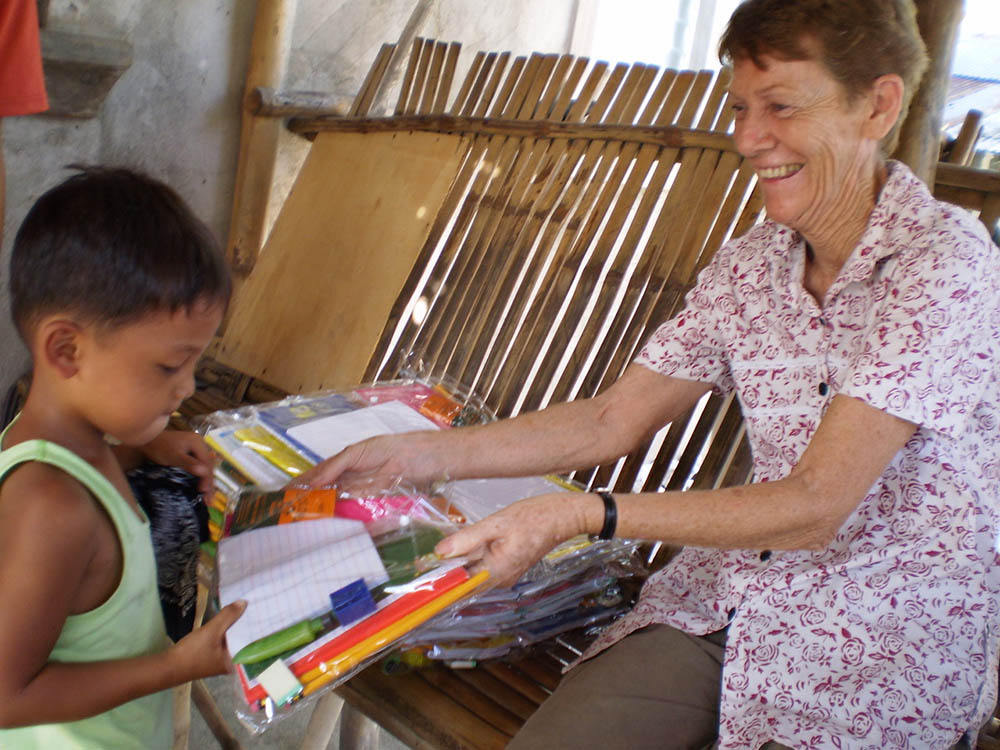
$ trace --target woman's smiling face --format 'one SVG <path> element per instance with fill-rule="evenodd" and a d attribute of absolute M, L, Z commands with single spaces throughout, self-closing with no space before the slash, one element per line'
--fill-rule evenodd
<path fill-rule="evenodd" d="M 808 239 L 812 236 L 825 236 L 836 229 L 838 221 L 858 207 L 858 201 L 873 202 L 872 177 L 876 165 L 880 163 L 879 140 L 872 135 L 870 98 L 862 94 L 851 101 L 843 87 L 822 64 L 813 60 L 784 60 L 764 55 L 759 68 L 750 58 L 735 62 L 729 97 L 735 112 L 735 143 L 741 154 L 748 159 L 757 172 L 769 218 L 799 231 Z"/>

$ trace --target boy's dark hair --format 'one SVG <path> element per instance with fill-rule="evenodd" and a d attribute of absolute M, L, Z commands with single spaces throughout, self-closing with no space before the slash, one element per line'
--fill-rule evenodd
<path fill-rule="evenodd" d="M 206 225 L 196 217 L 171 188 L 152 178 L 125 168 L 75 167 L 79 172 L 41 196 L 26 216 L 15 238 L 10 264 L 10 299 L 12 318 L 22 338 L 29 344 L 31 328 L 46 314 L 64 311 L 80 315 L 88 322 L 111 329 L 159 310 L 188 309 L 201 300 L 227 305 L 231 291 L 231 276 L 219 245 Z"/>

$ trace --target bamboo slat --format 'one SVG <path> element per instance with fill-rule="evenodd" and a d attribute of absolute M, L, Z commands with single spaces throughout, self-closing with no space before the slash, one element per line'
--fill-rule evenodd
<path fill-rule="evenodd" d="M 501 416 L 537 408 L 553 401 L 593 395 L 617 379 L 656 326 L 678 310 L 695 277 L 721 243 L 759 220 L 761 209 L 752 171 L 743 163 L 726 131 L 732 120 L 727 104 L 728 73 L 662 70 L 641 64 L 613 66 L 576 57 L 535 54 L 512 59 L 507 53 L 477 53 L 459 84 L 454 85 L 459 46 L 420 38 L 413 43 L 393 117 L 364 116 L 393 51 L 388 44 L 377 58 L 349 117 L 302 117 L 289 123 L 295 132 L 332 138 L 390 135 L 402 145 L 421 133 L 466 140 L 456 172 L 393 304 L 363 374 L 365 379 L 394 376 L 401 368 L 418 363 L 424 371 L 451 376 L 478 392 Z M 577 473 L 578 480 L 627 488 L 747 480 L 745 450 L 736 404 L 708 401 L 677 425 L 668 426 L 647 446 L 611 465 Z"/>
<path fill-rule="evenodd" d="M 478 392 L 502 416 L 540 407 L 552 401 L 593 395 L 618 377 L 655 327 L 678 309 L 695 276 L 722 242 L 760 220 L 761 204 L 751 169 L 745 167 L 726 131 L 732 122 L 727 103 L 728 72 L 660 71 L 646 65 L 614 66 L 571 56 L 534 55 L 512 59 L 501 53 L 478 53 L 451 97 L 457 47 L 422 38 L 413 45 L 394 117 L 307 117 L 291 121 L 290 128 L 302 134 L 393 133 L 404 139 L 419 131 L 466 136 L 468 151 L 387 320 L 364 378 L 387 377 L 416 362 L 424 371 L 452 376 Z M 690 422 L 668 427 L 648 446 L 610 466 L 577 473 L 587 483 L 617 482 L 618 487 L 710 484 L 748 477 L 738 407 L 731 401 L 701 405 Z"/>

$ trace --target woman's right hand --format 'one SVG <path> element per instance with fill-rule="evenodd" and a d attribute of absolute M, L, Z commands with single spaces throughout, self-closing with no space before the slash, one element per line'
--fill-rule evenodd
<path fill-rule="evenodd" d="M 432 442 L 436 436 L 435 432 L 417 432 L 376 436 L 349 446 L 296 478 L 294 484 L 315 488 L 335 484 L 348 489 L 353 486 L 389 485 L 401 478 L 417 484 L 427 483 L 445 478 L 433 459 Z"/>

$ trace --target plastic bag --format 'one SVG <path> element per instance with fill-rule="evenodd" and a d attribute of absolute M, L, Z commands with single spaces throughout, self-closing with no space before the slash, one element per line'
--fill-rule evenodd
<path fill-rule="evenodd" d="M 222 459 L 216 470 L 216 492 L 210 503 L 210 531 L 217 546 L 217 597 L 222 605 L 242 597 L 250 602 L 246 613 L 226 634 L 236 666 L 237 717 L 253 732 L 259 732 L 395 649 L 410 645 L 423 657 L 452 660 L 499 657 L 570 628 L 606 622 L 629 607 L 629 599 L 615 594 L 620 578 L 636 574 L 636 543 L 619 540 L 597 542 L 580 536 L 555 548 L 512 588 L 487 589 L 485 575 L 471 572 L 463 559 L 442 561 L 432 553 L 437 541 L 467 522 L 474 522 L 521 498 L 551 492 L 581 489 L 557 477 L 446 481 L 425 493 L 399 480 L 390 487 L 302 489 L 294 486 L 295 476 L 348 445 L 374 435 L 418 429 L 451 429 L 495 419 L 479 399 L 453 382 L 409 374 L 399 379 L 286 398 L 275 402 L 217 412 L 203 418 L 197 428 Z"/>
<path fill-rule="evenodd" d="M 387 491 L 365 495 L 350 495 L 334 489 L 244 490 L 237 500 L 217 552 L 217 591 L 221 607 L 240 598 L 248 601 L 247 610 L 226 634 L 235 666 L 239 718 L 252 731 L 260 731 L 296 710 L 304 700 L 338 685 L 400 641 L 404 635 L 481 587 L 486 574 L 473 575 L 461 559 L 442 561 L 433 552 L 436 543 L 456 528 L 425 496 L 400 484 Z M 363 509 L 362 518 L 339 516 L 338 507 L 349 506 L 353 516 Z"/>

